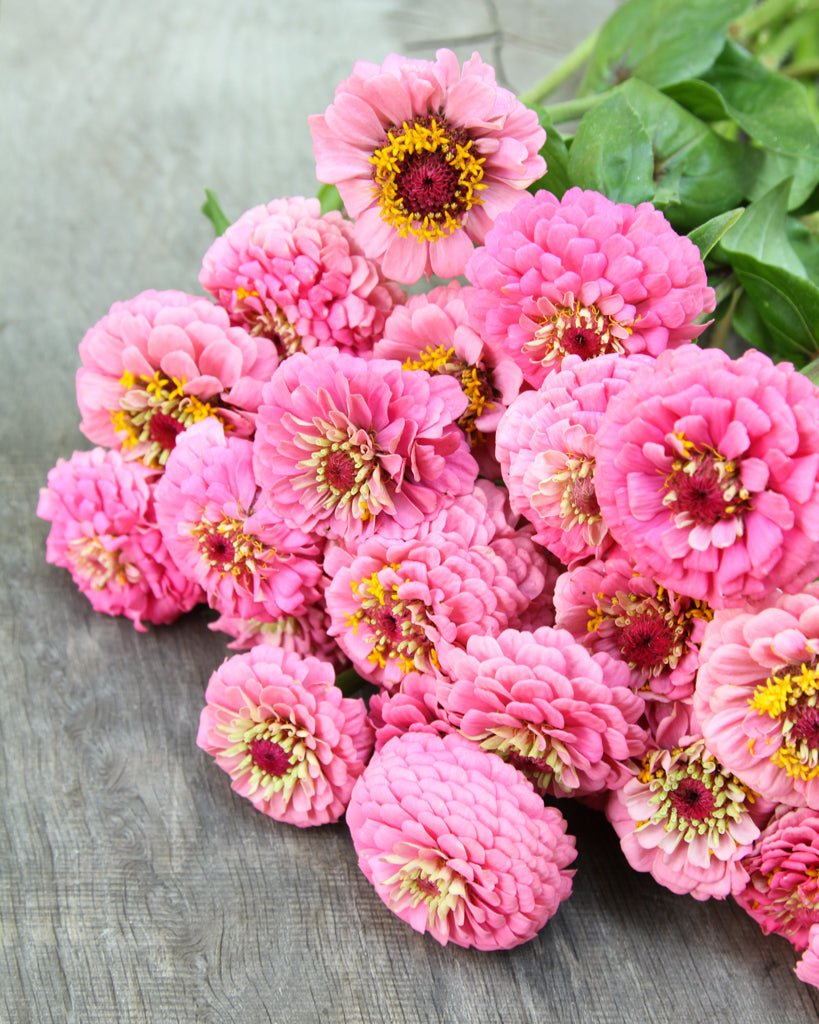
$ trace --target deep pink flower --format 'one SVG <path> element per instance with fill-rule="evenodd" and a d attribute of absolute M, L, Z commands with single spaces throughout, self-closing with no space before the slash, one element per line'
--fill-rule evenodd
<path fill-rule="evenodd" d="M 559 577 L 554 587 L 555 625 L 571 632 L 575 639 L 593 652 L 603 651 L 627 664 L 632 674 L 631 685 L 647 699 L 678 700 L 692 696 L 699 659 L 699 647 L 706 625 L 714 613 L 703 602 L 680 596 L 659 586 L 647 576 L 635 572 L 632 564 L 617 547 L 603 559 L 594 560 L 571 568 Z"/>
<path fill-rule="evenodd" d="M 639 570 L 666 588 L 721 608 L 762 597 L 778 588 L 795 591 L 819 574 L 819 389 L 787 363 L 776 364 L 755 349 L 732 361 L 723 351 L 691 345 L 660 355 L 652 368 L 639 369 L 626 389 L 612 398 L 598 430 L 595 487 L 604 522 Z"/>
<path fill-rule="evenodd" d="M 810 927 L 807 949 L 795 968 L 795 973 L 801 981 L 819 988 L 819 922 Z"/>
<path fill-rule="evenodd" d="M 281 357 L 323 345 L 332 345 L 364 355 L 381 334 L 387 315 L 404 297 L 401 288 L 384 278 L 377 264 L 365 256 L 354 237 L 353 225 L 335 210 L 322 215 L 318 199 L 294 197 L 278 199 L 247 211 L 212 243 L 204 258 L 199 281 L 230 314 L 232 322 L 273 341 Z"/>
<path fill-rule="evenodd" d="M 277 820 L 303 827 L 337 821 L 345 809 L 355 782 L 360 775 L 372 749 L 372 732 L 366 720 L 366 707 L 360 698 L 345 698 L 334 684 L 334 667 L 328 663 L 262 644 L 246 653 L 231 656 L 211 675 L 206 692 L 206 704 L 201 713 L 197 742 L 231 778 L 231 787 L 264 813 Z"/>
<path fill-rule="evenodd" d="M 475 53 L 461 70 L 454 52 L 440 48 L 434 62 L 389 55 L 381 66 L 359 60 L 349 78 L 336 87 L 334 101 L 323 114 L 309 117 L 319 180 L 336 185 L 368 256 L 381 260 L 385 275 L 407 285 L 433 273 L 447 279 L 460 276 L 474 243 L 481 243 L 498 213 L 511 207 L 525 188 L 545 173 L 545 161 L 537 154 L 546 139 L 535 115 L 510 92 L 496 85 L 494 70 Z"/>
<path fill-rule="evenodd" d="M 237 436 L 251 436 L 262 387 L 277 364 L 275 348 L 268 339 L 251 337 L 241 328 L 231 326 L 226 312 L 205 299 L 180 292 L 150 290 L 128 301 L 114 303 L 107 315 L 88 331 L 78 347 L 82 363 L 76 377 L 77 397 L 82 417 L 80 429 L 93 443 L 123 449 L 124 454 L 157 468 L 163 466 L 180 432 L 207 416 L 216 417 Z"/>
<path fill-rule="evenodd" d="M 456 381 L 445 375 L 431 376 L 423 371 L 405 371 L 397 361 L 359 358 L 331 348 L 318 348 L 307 354 L 297 353 L 283 362 L 265 388 L 254 444 L 254 468 L 271 506 L 292 526 L 350 538 L 374 532 L 386 518 L 402 530 L 410 530 L 434 513 L 441 503 L 472 490 L 478 468 L 455 421 L 467 402 Z"/>
<path fill-rule="evenodd" d="M 119 452 L 97 448 L 87 452 L 75 452 L 68 461 L 61 459 L 48 475 L 48 486 L 40 491 L 36 515 L 51 523 L 46 549 L 48 562 L 68 569 L 81 592 L 87 597 L 96 611 L 130 618 L 138 630 L 145 631 L 144 622 L 169 623 L 204 599 L 204 592 L 176 568 L 168 552 L 155 518 L 153 487 L 156 472 L 138 462 L 124 462 Z"/>
<path fill-rule="evenodd" d="M 376 343 L 373 352 L 376 357 L 398 359 L 406 369 L 424 369 L 431 373 L 447 373 L 457 380 L 470 403 L 458 419 L 458 424 L 468 437 L 472 451 L 487 478 L 494 479 L 501 475 L 494 454 L 494 433 L 505 410 L 518 394 L 522 383 L 522 374 L 516 363 L 505 355 L 488 347 L 469 325 L 466 298 L 471 290 L 452 280 L 448 285 L 434 288 L 427 293 L 412 296 L 404 306 L 396 307 L 385 323 L 383 338 Z"/>
<path fill-rule="evenodd" d="M 269 508 L 254 478 L 252 443 L 246 439 L 226 436 L 220 421 L 210 418 L 189 428 L 175 446 L 156 488 L 156 515 L 169 551 L 180 570 L 205 589 L 209 604 L 223 615 L 274 620 L 283 615 L 299 614 L 320 596 L 317 588 L 322 572 L 318 558 L 322 549 L 313 536 L 285 525 L 278 515 Z"/>
<path fill-rule="evenodd" d="M 427 932 L 439 942 L 487 950 L 510 949 L 534 937 L 571 893 L 572 870 L 566 870 L 575 858 L 574 838 L 566 834 L 566 823 L 558 809 L 546 806 L 521 773 L 455 733 L 442 737 L 427 732 L 409 732 L 390 740 L 372 759 L 353 790 L 346 817 L 362 871 L 390 910 L 421 933 Z"/>
<path fill-rule="evenodd" d="M 610 398 L 624 389 L 636 369 L 646 364 L 643 357 L 620 358 L 607 355 L 585 362 L 575 355 L 566 358 L 561 372 L 550 374 L 539 390 L 522 392 L 505 412 L 497 428 L 495 446 L 513 511 L 526 517 L 534 526 L 536 540 L 565 564 L 603 553 L 613 543 L 601 515 L 594 487 L 596 440 L 595 435 Z"/>
<path fill-rule="evenodd" d="M 718 612 L 705 631 L 694 699 L 695 710 L 710 748 L 732 772 L 771 801 L 791 805 L 806 804 L 819 810 L 819 587 L 815 584 L 799 594 L 771 597 L 765 607 Z"/>
<path fill-rule="evenodd" d="M 761 833 L 744 863 L 750 878 L 747 887 L 737 895 L 737 901 L 757 922 L 765 934 L 777 934 L 789 940 L 798 951 L 808 946 L 811 931 L 819 922 L 819 813 L 809 808 L 789 808 L 782 806 Z"/>
<path fill-rule="evenodd" d="M 635 870 L 649 873 L 661 884 L 676 894 L 688 893 L 699 900 L 737 895 L 747 883 L 748 875 L 741 861 L 760 832 L 754 817 L 754 794 L 719 763 L 699 739 L 684 748 L 654 750 L 645 757 L 641 771 L 610 796 L 607 814 L 619 837 L 626 858 Z"/>
<path fill-rule="evenodd" d="M 375 732 L 375 748 L 377 752 L 389 739 L 408 731 L 427 731 L 445 734 L 454 731 L 444 714 L 438 699 L 440 685 L 438 676 L 432 673 L 424 674 L 412 671 L 403 678 L 398 689 L 393 692 L 382 690 L 370 697 L 368 707 L 368 719 Z"/>
<path fill-rule="evenodd" d="M 496 636 L 472 635 L 463 649 L 441 644 L 438 652 L 442 671 L 452 682 L 441 686 L 440 700 L 451 722 L 466 736 L 518 767 L 540 792 L 561 796 L 586 795 L 619 785 L 631 774 L 626 762 L 644 754 L 646 735 L 638 723 L 645 703 L 628 688 L 629 675 L 625 667 L 604 654 L 592 656 L 565 631 L 543 626 L 531 633 L 508 629 Z"/>
<path fill-rule="evenodd" d="M 472 254 L 465 273 L 476 289 L 471 298 L 471 316 L 477 331 L 487 342 L 508 352 L 519 364 L 526 380 L 536 388 L 568 353 L 590 358 L 610 352 L 659 354 L 663 350 L 694 338 L 705 328 L 694 320 L 715 308 L 715 296 L 708 284 L 698 248 L 687 238 L 677 235 L 663 215 L 648 202 L 635 206 L 614 203 L 601 194 L 574 187 L 559 200 L 547 190 L 523 196 L 511 212 L 500 215 L 483 246 Z"/>

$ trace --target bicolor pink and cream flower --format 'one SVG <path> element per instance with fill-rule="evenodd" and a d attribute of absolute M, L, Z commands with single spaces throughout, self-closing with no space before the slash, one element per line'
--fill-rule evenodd
<path fill-rule="evenodd" d="M 628 688 L 629 674 L 625 666 L 602 654 L 593 656 L 565 631 L 544 626 L 530 633 L 508 628 L 495 637 L 477 633 L 468 639 L 464 649 L 444 644 L 439 645 L 440 668 L 450 682 L 441 684 L 440 700 L 449 719 L 463 735 L 518 767 L 540 792 L 560 796 L 584 796 L 620 786 L 630 775 L 629 760 L 644 756 L 647 736 L 639 723 L 645 702 Z"/>
<path fill-rule="evenodd" d="M 475 250 L 467 265 L 466 276 L 475 287 L 470 306 L 473 326 L 488 343 L 507 352 L 517 361 L 527 382 L 535 387 L 571 353 L 586 359 L 609 353 L 645 353 L 652 356 L 698 336 L 705 328 L 697 319 L 715 308 L 715 294 L 709 286 L 698 248 L 688 238 L 677 235 L 663 215 L 648 202 L 635 206 L 613 202 L 598 192 L 573 187 L 559 199 L 546 190 L 523 196 L 511 211 L 500 215 L 481 248 Z"/>
<path fill-rule="evenodd" d="M 157 473 L 139 462 L 125 462 L 119 452 L 98 447 L 88 452 L 75 452 L 68 461 L 61 459 L 48 475 L 48 485 L 40 491 L 36 515 L 51 523 L 46 545 L 47 562 L 68 569 L 76 585 L 98 612 L 130 618 L 138 630 L 145 631 L 144 623 L 167 624 L 205 599 L 202 589 L 178 570 L 170 556 L 155 518 L 153 483 Z"/>
<path fill-rule="evenodd" d="M 354 788 L 346 816 L 361 869 L 387 907 L 417 931 L 429 934 L 439 942 L 486 950 L 510 949 L 533 938 L 570 894 L 573 871 L 568 869 L 575 857 L 574 838 L 566 834 L 566 821 L 555 807 L 547 807 L 522 774 L 459 735 L 439 736 L 430 732 L 407 732 L 390 740 L 375 754 Z"/>
<path fill-rule="evenodd" d="M 701 739 L 690 738 L 687 746 L 654 750 L 645 756 L 641 771 L 610 796 L 606 813 L 619 837 L 623 851 L 631 867 L 638 871 L 647 872 L 659 883 L 677 894 L 688 894 L 699 900 L 737 895 L 746 885 L 749 876 L 741 860 L 749 853 L 760 831 L 754 815 L 754 794 L 718 762 Z"/>
<path fill-rule="evenodd" d="M 596 442 L 596 432 L 611 397 L 624 389 L 636 369 L 648 362 L 641 357 L 623 358 L 605 356 L 586 362 L 574 355 L 566 358 L 561 372 L 550 374 L 538 391 L 524 391 L 511 403 L 497 427 L 495 446 L 513 511 L 533 523 L 536 540 L 565 564 L 602 554 L 613 543 L 601 514 L 594 486 Z"/>
<path fill-rule="evenodd" d="M 254 444 L 254 465 L 258 481 L 273 509 L 292 527 L 350 539 L 375 532 L 385 519 L 401 530 L 410 532 L 452 498 L 472 491 L 478 467 L 456 422 L 468 402 L 456 381 L 448 376 L 404 370 L 398 361 L 355 357 L 332 348 L 318 348 L 309 353 L 297 353 L 284 361 L 264 389 Z"/>
<path fill-rule="evenodd" d="M 319 181 L 336 185 L 367 255 L 381 261 L 385 275 L 408 285 L 432 273 L 444 278 L 460 277 L 475 243 L 480 244 L 499 212 L 510 208 L 529 185 L 546 173 L 546 163 L 538 153 L 546 138 L 535 114 L 495 81 L 495 71 L 475 53 L 461 68 L 454 53 L 440 48 L 434 62 L 390 54 L 381 65 L 356 61 L 351 76 L 336 87 L 334 101 L 323 114 L 309 117 Z"/>
<path fill-rule="evenodd" d="M 744 862 L 750 880 L 743 891 L 737 894 L 737 901 L 758 924 L 765 934 L 777 934 L 789 940 L 797 950 L 804 950 L 813 944 L 812 934 L 819 925 L 819 814 L 813 809 L 781 806 L 763 830 Z"/>
<path fill-rule="evenodd" d="M 360 776 L 372 750 L 373 735 L 366 719 L 366 706 L 361 698 L 346 698 L 334 684 L 335 670 L 328 662 L 262 644 L 245 653 L 231 656 L 211 675 L 206 691 L 206 704 L 201 713 L 196 743 L 231 777 L 231 787 L 262 812 L 277 820 L 303 827 L 338 821 L 344 812 L 356 779 Z"/>
<path fill-rule="evenodd" d="M 199 281 L 230 314 L 231 322 L 244 328 L 252 335 L 266 337 L 274 343 L 281 359 L 297 351 L 308 351 L 317 346 L 335 346 L 362 355 L 370 351 L 393 307 L 405 298 L 400 286 L 385 280 L 377 263 L 365 256 L 354 236 L 353 225 L 335 210 L 322 215 L 318 199 L 289 196 L 247 210 L 214 241 L 205 255 Z"/>
<path fill-rule="evenodd" d="M 251 436 L 263 385 L 279 362 L 272 342 L 264 338 L 252 338 L 243 328 L 232 326 L 226 312 L 206 299 L 175 291 L 148 290 L 127 301 L 114 303 L 107 315 L 88 331 L 78 347 L 82 364 L 76 375 L 77 398 L 82 418 L 80 429 L 95 444 L 121 449 L 127 458 L 138 459 L 155 468 L 163 467 L 180 433 L 205 417 L 216 417 L 233 435 Z"/>
<path fill-rule="evenodd" d="M 321 543 L 312 535 L 286 525 L 268 505 L 253 474 L 253 448 L 251 440 L 226 435 L 221 423 L 211 417 L 189 428 L 178 441 L 156 486 L 156 515 L 169 551 L 178 568 L 205 590 L 209 604 L 223 615 L 247 619 L 276 620 L 285 615 L 301 614 L 319 599 Z"/>
<path fill-rule="evenodd" d="M 554 591 L 555 625 L 568 631 L 592 652 L 603 651 L 627 664 L 632 673 L 631 684 L 647 700 L 679 700 L 692 697 L 699 660 L 699 645 L 713 612 L 704 602 L 681 596 L 665 589 L 646 576 L 636 572 L 621 550 L 616 547 L 603 559 L 596 559 L 571 568 L 557 579 Z"/>
<path fill-rule="evenodd" d="M 718 612 L 705 631 L 694 697 L 695 710 L 708 744 L 724 764 L 745 783 L 773 802 L 796 806 L 805 804 L 819 811 L 819 585 L 813 584 L 800 594 L 772 596 L 764 606 Z"/>
<path fill-rule="evenodd" d="M 628 553 L 637 568 L 664 587 L 719 608 L 740 605 L 780 589 L 796 591 L 819 574 L 819 389 L 788 363 L 774 364 L 765 354 L 751 349 L 735 361 L 720 350 L 687 346 L 660 354 L 654 365 L 635 372 L 628 387 L 612 398 L 598 428 L 595 487 L 603 518 L 615 539 Z"/>

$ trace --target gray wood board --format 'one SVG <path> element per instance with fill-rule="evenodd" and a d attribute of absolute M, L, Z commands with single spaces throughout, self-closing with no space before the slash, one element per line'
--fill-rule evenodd
<path fill-rule="evenodd" d="M 199 211 L 205 186 L 216 189 L 229 216 L 278 196 L 316 191 L 306 115 L 323 110 L 355 59 L 381 60 L 390 51 L 429 56 L 438 44 L 452 45 L 463 58 L 478 46 L 517 90 L 539 78 L 615 6 L 613 0 L 504 3 L 418 1 L 411 6 L 373 0 L 285 3 L 275 0 L 145 0 L 138 4 L 5 0 L 0 11 L 0 179 L 3 215 L 0 275 L 4 391 L 0 461 L 3 568 L 0 607 L 0 778 L 0 1019 L 4 1024 L 172 1022 L 515 1022 L 801 1022 L 818 1019 L 819 995 L 793 977 L 794 953 L 785 940 L 765 937 L 736 904 L 677 897 L 628 868 L 603 818 L 579 805 L 565 808 L 580 849 L 574 895 L 534 942 L 500 955 L 441 947 L 393 918 L 361 875 L 344 825 L 304 831 L 272 822 L 230 791 L 227 777 L 194 745 L 205 681 L 227 652 L 198 611 L 171 627 L 138 634 L 129 623 L 95 614 L 64 572 L 44 563 L 46 525 L 34 517 L 38 491 L 56 460 L 90 444 L 78 433 L 73 385 L 79 339 L 112 303 L 150 287 L 198 291 L 197 273 L 212 233 Z"/>

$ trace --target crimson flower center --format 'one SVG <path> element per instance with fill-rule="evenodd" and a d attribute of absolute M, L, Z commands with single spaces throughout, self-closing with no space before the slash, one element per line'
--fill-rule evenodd
<path fill-rule="evenodd" d="M 291 767 L 290 755 L 277 743 L 267 738 L 256 738 L 251 740 L 248 746 L 253 763 L 265 774 L 271 777 L 280 777 L 288 772 Z"/>
<path fill-rule="evenodd" d="M 665 662 L 678 643 L 677 632 L 668 622 L 652 615 L 644 615 L 618 627 L 618 647 L 625 660 L 632 666 L 641 670 L 647 670 Z"/>
<path fill-rule="evenodd" d="M 669 799 L 679 816 L 689 821 L 694 821 L 704 819 L 710 816 L 715 808 L 715 800 L 712 792 L 703 782 L 695 778 L 688 777 L 682 779 L 677 786 L 669 795 Z"/>

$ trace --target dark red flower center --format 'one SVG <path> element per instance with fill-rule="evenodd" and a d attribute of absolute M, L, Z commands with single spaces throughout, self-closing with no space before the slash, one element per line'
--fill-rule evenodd
<path fill-rule="evenodd" d="M 571 493 L 570 500 L 575 510 L 579 513 L 595 519 L 599 518 L 600 510 L 594 487 L 594 480 L 592 475 L 574 476 L 571 482 Z"/>
<path fill-rule="evenodd" d="M 726 502 L 723 489 L 724 483 L 713 462 L 706 460 L 701 463 L 693 473 L 686 472 L 682 469 L 675 470 L 669 478 L 668 485 L 676 494 L 675 508 L 679 511 L 688 513 L 695 522 L 705 525 L 714 525 L 727 515 Z"/>
<path fill-rule="evenodd" d="M 186 428 L 179 420 L 168 414 L 158 411 L 151 416 L 148 426 L 148 432 L 150 440 L 159 445 L 164 449 L 170 451 L 175 447 L 177 436 Z"/>
<path fill-rule="evenodd" d="M 257 738 L 250 741 L 249 748 L 253 762 L 262 772 L 271 777 L 279 777 L 287 773 L 291 767 L 290 754 L 277 743 L 267 738 Z"/>
<path fill-rule="evenodd" d="M 803 741 L 810 747 L 819 749 L 819 708 L 815 705 L 807 705 L 801 708 L 798 704 L 793 708 L 791 716 L 792 726 L 790 732 L 791 738 Z"/>
<path fill-rule="evenodd" d="M 448 163 L 443 152 L 419 152 L 408 155 L 404 161 L 402 170 L 395 176 L 395 188 L 407 211 L 416 217 L 422 218 L 443 210 L 457 198 L 459 175 Z"/>
<path fill-rule="evenodd" d="M 585 360 L 593 358 L 601 354 L 608 342 L 608 333 L 604 337 L 602 333 L 588 328 L 571 327 L 563 336 L 562 343 L 564 349 L 567 354 L 576 354 Z"/>
<path fill-rule="evenodd" d="M 664 620 L 653 615 L 645 614 L 624 625 L 618 627 L 617 645 L 624 659 L 632 666 L 641 670 L 646 670 L 664 663 L 674 648 L 676 641 L 675 630 Z"/>
<path fill-rule="evenodd" d="M 715 809 L 715 801 L 711 790 L 699 779 L 688 777 L 682 779 L 673 791 L 669 793 L 669 799 L 679 816 L 689 821 L 696 821 L 709 817 Z"/>
<path fill-rule="evenodd" d="M 354 487 L 357 470 L 353 459 L 346 451 L 336 451 L 329 454 L 325 461 L 325 481 L 333 490 L 342 494 L 348 493 Z"/>

